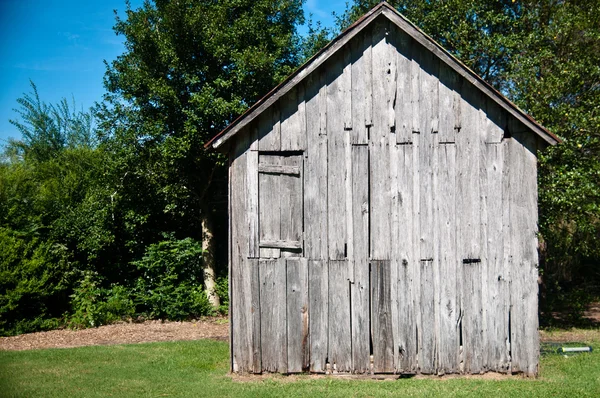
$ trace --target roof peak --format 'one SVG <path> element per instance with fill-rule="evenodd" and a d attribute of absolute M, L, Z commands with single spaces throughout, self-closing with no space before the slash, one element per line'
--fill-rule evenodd
<path fill-rule="evenodd" d="M 259 115 L 320 66 L 354 37 L 378 17 L 383 15 L 405 33 L 432 53 L 503 108 L 546 142 L 553 145 L 561 141 L 558 137 L 546 129 L 500 93 L 416 26 L 385 1 L 382 1 L 348 27 L 282 82 L 274 88 L 222 131 L 205 144 L 205 148 L 211 147 L 217 149 L 252 121 Z"/>

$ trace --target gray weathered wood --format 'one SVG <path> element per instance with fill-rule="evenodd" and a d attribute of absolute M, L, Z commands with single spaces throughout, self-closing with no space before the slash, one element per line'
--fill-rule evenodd
<path fill-rule="evenodd" d="M 481 136 L 479 110 L 473 107 L 473 103 L 478 103 L 479 93 L 473 86 L 462 84 L 461 110 L 462 126 L 456 138 L 457 142 L 457 165 L 458 169 L 457 178 L 456 206 L 459 265 L 462 269 L 461 275 L 461 297 L 464 371 L 468 373 L 478 373 L 483 371 L 483 360 L 482 356 L 483 342 L 482 320 L 483 314 L 481 291 L 482 284 L 481 271 L 484 264 L 472 261 L 481 261 L 481 209 L 480 186 L 480 156 Z"/>
<path fill-rule="evenodd" d="M 510 114 L 519 120 L 548 143 L 555 144 L 559 142 L 558 138 L 530 119 L 517 107 L 508 100 L 502 96 L 489 85 L 429 37 L 402 16 L 387 3 L 382 2 L 368 13 L 359 23 L 346 31 L 335 39 L 302 68 L 297 71 L 262 100 L 256 103 L 244 116 L 233 123 L 216 138 L 211 143 L 214 148 L 218 148 L 256 118 L 299 83 L 336 53 L 357 35 L 371 24 L 378 16 L 382 14 L 398 27 L 456 71 L 460 75 L 504 108 Z"/>
<path fill-rule="evenodd" d="M 370 226 L 371 258 L 380 260 L 391 259 L 391 186 L 389 166 L 390 162 L 389 133 L 394 124 L 395 113 L 393 108 L 396 92 L 396 49 L 387 41 L 390 25 L 382 22 L 374 26 L 372 55 L 373 59 L 373 125 L 371 129 L 369 148 L 370 152 L 370 218 Z"/>
<path fill-rule="evenodd" d="M 486 113 L 484 121 L 485 135 L 484 141 L 487 143 L 501 143 L 504 137 L 504 131 L 507 126 L 506 111 L 492 100 L 488 98 L 485 98 L 485 104 L 481 105 L 486 107 Z"/>
<path fill-rule="evenodd" d="M 437 56 L 441 61 L 445 63 L 453 69 L 463 78 L 501 106 L 511 115 L 548 143 L 553 145 L 559 142 L 555 136 L 531 119 L 521 110 L 507 99 L 500 94 L 472 71 L 454 57 L 431 38 L 425 34 L 409 21 L 388 5 L 388 7 L 382 7 L 382 13 L 390 19 L 399 28 L 404 31 L 420 44 Z"/>
<path fill-rule="evenodd" d="M 460 126 L 460 88 L 459 84 L 461 80 L 456 72 L 446 64 L 440 63 L 439 105 L 440 118 L 439 133 L 439 142 L 444 143 L 455 143 L 457 131 Z"/>
<path fill-rule="evenodd" d="M 437 160 L 438 104 L 438 82 L 435 76 L 439 73 L 438 64 L 431 54 L 421 52 L 418 59 L 421 65 L 420 76 L 420 98 L 418 164 L 419 184 L 418 188 L 419 196 L 419 232 L 420 292 L 420 305 L 421 319 L 419 323 L 419 368 L 422 373 L 430 374 L 436 372 L 437 361 L 436 318 L 435 291 L 436 293 L 435 273 L 439 271 L 439 259 L 435 256 L 434 245 L 438 231 L 435 227 L 434 210 L 434 172 Z"/>
<path fill-rule="evenodd" d="M 353 372 L 364 373 L 370 371 L 370 353 L 369 280 L 369 199 L 368 184 L 369 176 L 368 172 L 369 160 L 368 146 L 352 146 L 352 172 L 351 176 L 352 184 L 352 224 L 353 246 L 353 273 L 351 287 L 352 350 L 353 360 Z"/>
<path fill-rule="evenodd" d="M 396 138 L 396 143 L 401 144 L 412 143 L 413 123 L 412 124 L 413 115 L 412 93 L 411 62 L 411 40 L 409 36 L 402 32 L 394 29 L 393 43 L 395 44 L 397 51 L 396 57 L 397 67 L 397 79 L 395 112 L 396 124 L 395 128 Z"/>
<path fill-rule="evenodd" d="M 258 165 L 258 172 L 262 173 L 271 174 L 281 174 L 299 176 L 301 172 L 301 168 L 296 165 L 285 165 L 263 164 Z"/>
<path fill-rule="evenodd" d="M 304 85 L 301 83 L 289 91 L 281 100 L 281 151 L 298 151 L 306 149 L 306 118 L 304 92 Z"/>
<path fill-rule="evenodd" d="M 278 192 L 280 199 L 280 236 L 282 241 L 302 243 L 303 222 L 302 217 L 303 205 L 302 182 L 301 175 L 282 175 L 277 176 L 280 180 L 280 192 Z M 297 168 L 302 171 L 302 165 L 303 159 L 301 155 L 283 156 L 281 161 L 284 166 Z M 296 250 L 289 251 L 282 248 L 281 253 L 284 256 L 297 256 L 301 254 Z"/>
<path fill-rule="evenodd" d="M 280 196 L 281 184 L 281 179 L 279 175 L 259 173 L 259 241 L 276 241 L 281 240 Z M 281 165 L 281 157 L 272 155 L 261 155 L 259 157 L 259 165 Z M 278 258 L 280 255 L 280 249 L 276 248 L 260 248 L 260 258 Z"/>
<path fill-rule="evenodd" d="M 484 271 L 487 288 L 483 298 L 484 302 L 487 348 L 487 369 L 498 372 L 507 372 L 509 365 L 509 353 L 507 348 L 508 336 L 508 278 L 505 272 L 504 258 L 503 215 L 503 172 L 504 160 L 502 144 L 485 144 L 482 149 L 482 160 L 486 167 L 486 185 L 481 187 L 485 190 L 485 198 L 488 217 L 487 222 L 487 267 Z"/>
<path fill-rule="evenodd" d="M 513 372 L 522 372 L 532 375 L 537 373 L 537 367 L 539 352 L 539 337 L 537 332 L 538 320 L 537 314 L 538 294 L 537 279 L 538 275 L 537 234 L 537 217 L 536 212 L 530 210 L 537 208 L 537 175 L 535 167 L 536 159 L 533 138 L 525 133 L 522 125 L 513 122 L 509 127 L 513 137 L 508 147 L 510 151 L 510 162 L 511 208 L 510 212 L 511 232 L 511 246 L 512 260 L 510 293 L 511 301 L 511 355 Z"/>
<path fill-rule="evenodd" d="M 391 274 L 391 260 L 375 260 L 371 262 L 371 304 L 373 343 L 373 360 L 374 372 L 379 373 L 391 373 L 395 371 L 394 356 L 394 349 L 395 343 L 393 337 L 392 309 Z"/>
<path fill-rule="evenodd" d="M 287 259 L 287 327 L 288 365 L 288 372 L 292 373 L 296 373 L 308 370 L 309 366 L 309 308 L 308 285 L 308 261 L 305 259 Z"/>
<path fill-rule="evenodd" d="M 247 196 L 248 237 L 248 258 L 258 258 L 260 254 L 259 241 L 259 191 L 258 162 L 259 158 L 258 151 L 251 150 L 246 154 L 247 160 L 246 182 Z M 258 141 L 253 141 L 251 142 L 255 143 Z"/>
<path fill-rule="evenodd" d="M 349 134 L 344 129 L 343 105 L 351 88 L 346 86 L 349 81 L 344 74 L 341 54 L 328 64 L 327 111 L 327 124 L 328 152 L 327 156 L 328 166 L 327 188 L 328 206 L 327 216 L 328 222 L 328 247 L 330 259 L 346 259 L 347 241 L 347 211 L 346 182 L 348 178 L 348 171 L 346 165 L 346 153 L 349 142 Z"/>
<path fill-rule="evenodd" d="M 307 132 L 307 150 L 305 160 L 304 187 L 304 214 L 303 218 L 305 226 L 304 232 L 305 246 L 305 257 L 311 259 L 326 259 L 328 255 L 327 242 L 327 145 L 327 135 L 319 133 L 326 128 L 320 124 L 326 123 L 326 119 L 322 119 L 320 106 L 326 106 L 326 90 L 320 90 L 320 76 L 310 75 L 307 81 L 306 100 Z"/>
<path fill-rule="evenodd" d="M 456 373 L 459 368 L 458 354 L 459 350 L 459 332 L 458 328 L 459 314 L 457 295 L 457 279 L 460 275 L 461 269 L 456 257 L 456 198 L 455 194 L 456 182 L 456 146 L 452 144 L 439 145 L 438 154 L 436 199 L 436 224 L 439 231 L 439 239 L 436 244 L 436 256 L 439 266 L 439 287 L 436 292 L 439 324 L 438 347 L 438 373 Z"/>
<path fill-rule="evenodd" d="M 370 32 L 365 32 L 351 42 L 352 50 L 352 94 L 351 98 L 352 114 L 352 119 L 351 144 L 368 144 L 368 128 L 372 123 L 371 119 L 372 111 L 372 77 L 371 39 Z"/>
<path fill-rule="evenodd" d="M 281 150 L 281 129 L 280 116 L 279 103 L 276 103 L 259 117 L 258 141 L 259 151 L 277 151 Z"/>
<path fill-rule="evenodd" d="M 252 330 L 253 372 L 257 374 L 262 373 L 262 360 L 261 337 L 260 299 L 260 286 L 259 263 L 259 259 L 247 259 L 247 271 L 249 275 L 251 295 L 251 308 Z"/>
<path fill-rule="evenodd" d="M 251 315 L 251 279 L 248 265 L 246 261 L 248 244 L 232 245 L 231 252 L 232 269 L 230 282 L 233 290 L 232 295 L 232 366 L 235 372 L 253 372 L 253 340 L 252 336 L 253 326 Z M 230 199 L 231 213 L 230 223 L 231 233 L 231 238 L 237 242 L 248 242 L 247 202 L 245 190 L 232 190 Z M 246 182 L 248 135 L 236 140 L 230 166 L 232 183 L 242 185 Z"/>
<path fill-rule="evenodd" d="M 324 373 L 326 369 L 327 358 L 329 350 L 328 348 L 329 314 L 329 269 L 327 260 L 308 260 L 309 286 L 309 309 L 310 371 L 317 373 Z"/>
<path fill-rule="evenodd" d="M 399 222 L 397 223 L 399 240 L 396 244 L 398 252 L 396 264 L 398 268 L 398 287 L 397 285 L 399 323 L 395 326 L 398 330 L 398 341 L 397 345 L 399 356 L 397 367 L 399 373 L 412 373 L 416 371 L 417 358 L 416 345 L 416 321 L 415 317 L 418 310 L 414 295 L 414 291 L 419 284 L 413 279 L 418 265 L 415 236 L 413 226 L 417 214 L 413 209 L 413 193 L 414 189 L 413 182 L 415 171 L 414 167 L 413 154 L 414 149 L 412 145 L 400 145 L 398 149 L 398 159 L 399 163 L 397 181 L 398 190 Z"/>
<path fill-rule="evenodd" d="M 260 292 L 261 342 L 261 347 L 262 367 L 264 372 L 275 372 L 288 373 L 287 346 L 287 319 L 286 296 L 286 261 L 283 257 L 278 259 L 259 260 Z"/>
<path fill-rule="evenodd" d="M 420 271 L 420 306 L 418 310 L 421 315 L 421 322 L 420 322 L 418 343 L 419 347 L 418 355 L 419 365 L 419 372 L 426 374 L 432 374 L 436 372 L 437 359 L 436 357 L 437 349 L 435 315 L 435 297 L 434 274 L 434 259 L 419 259 Z"/>
<path fill-rule="evenodd" d="M 346 260 L 329 260 L 329 292 L 328 300 L 329 304 L 328 341 L 328 359 L 333 371 L 342 372 L 350 372 L 352 368 L 351 321 L 350 310 L 350 262 Z"/>
<path fill-rule="evenodd" d="M 293 250 L 302 249 L 302 242 L 298 240 L 263 240 L 258 244 L 262 248 L 273 248 Z"/>

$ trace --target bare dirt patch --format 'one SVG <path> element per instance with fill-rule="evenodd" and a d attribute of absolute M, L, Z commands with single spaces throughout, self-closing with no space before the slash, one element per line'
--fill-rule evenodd
<path fill-rule="evenodd" d="M 149 321 L 137 323 L 122 323 L 81 330 L 72 330 L 66 329 L 26 334 L 8 337 L 0 337 L 0 350 L 21 350 L 55 348 L 68 348 L 95 345 L 127 344 L 134 343 L 205 339 L 228 340 L 229 330 L 229 325 L 226 317 L 216 317 L 187 322 Z"/>

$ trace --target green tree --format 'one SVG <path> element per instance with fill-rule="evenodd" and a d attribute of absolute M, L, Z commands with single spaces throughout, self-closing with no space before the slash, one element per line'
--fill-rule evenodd
<path fill-rule="evenodd" d="M 230 0 L 219 2 L 198 0 L 164 1 L 145 1 L 141 8 L 135 10 L 128 6 L 125 19 L 118 18 L 114 30 L 125 39 L 126 51 L 106 67 L 105 86 L 108 92 L 103 103 L 97 109 L 105 148 L 112 154 L 111 173 L 115 189 L 114 200 L 132 258 L 140 258 L 148 245 L 160 242 L 163 233 L 174 233 L 179 239 L 189 237 L 202 242 L 205 277 L 208 294 L 213 304 L 218 305 L 218 298 L 214 291 L 216 236 L 221 231 L 219 242 L 225 242 L 225 228 L 214 219 L 226 220 L 226 160 L 222 155 L 203 150 L 204 144 L 292 71 L 299 62 L 299 42 L 295 26 L 303 21 L 302 1 Z"/>

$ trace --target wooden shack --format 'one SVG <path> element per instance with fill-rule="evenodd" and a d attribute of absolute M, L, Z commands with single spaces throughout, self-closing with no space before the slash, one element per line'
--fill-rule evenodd
<path fill-rule="evenodd" d="M 206 145 L 229 152 L 231 370 L 235 372 L 300 372 L 429 374 L 498 372 L 536 374 L 538 367 L 538 285 L 536 151 L 560 140 L 530 118 L 386 3 L 379 4 Z"/>

